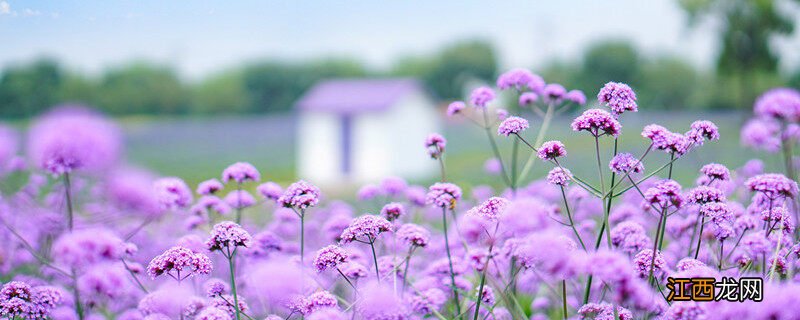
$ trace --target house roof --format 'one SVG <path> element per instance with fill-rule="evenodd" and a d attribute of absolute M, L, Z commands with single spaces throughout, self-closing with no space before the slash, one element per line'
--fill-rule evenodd
<path fill-rule="evenodd" d="M 340 113 L 354 113 L 384 111 L 393 105 L 400 99 L 413 92 L 424 92 L 422 85 L 416 80 L 409 78 L 365 78 L 361 79 L 336 79 L 321 81 L 308 90 L 297 102 L 297 107 L 305 111 L 314 111 Z"/>

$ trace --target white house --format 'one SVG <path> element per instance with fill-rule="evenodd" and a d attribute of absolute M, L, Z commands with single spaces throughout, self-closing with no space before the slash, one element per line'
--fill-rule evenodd
<path fill-rule="evenodd" d="M 341 183 L 358 183 L 375 182 L 388 176 L 398 176 L 408 179 L 427 178 L 437 173 L 437 163 L 427 155 L 424 142 L 427 135 L 440 130 L 440 120 L 434 103 L 421 84 L 416 80 L 404 78 L 365 78 L 361 79 L 338 79 L 323 81 L 311 88 L 297 103 L 299 114 L 298 128 L 297 165 L 299 177 L 321 185 L 335 185 Z"/>

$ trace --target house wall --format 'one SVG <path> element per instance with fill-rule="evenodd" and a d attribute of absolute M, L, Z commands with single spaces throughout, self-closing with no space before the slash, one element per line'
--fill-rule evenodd
<path fill-rule="evenodd" d="M 415 179 L 428 178 L 435 174 L 438 167 L 436 162 L 429 158 L 424 147 L 424 141 L 428 134 L 439 130 L 439 117 L 433 104 L 424 94 L 411 94 L 400 100 L 386 112 L 373 114 L 361 115 L 355 122 L 355 145 L 354 167 L 356 171 L 355 180 L 360 183 L 378 181 L 390 175 L 400 176 L 409 179 Z"/>
<path fill-rule="evenodd" d="M 301 179 L 306 179 L 313 183 L 324 185 L 338 182 L 341 178 L 340 170 L 342 166 L 341 162 L 340 131 L 340 115 L 335 114 L 312 112 L 301 112 L 298 119 L 297 138 L 297 154 L 298 174 Z"/>

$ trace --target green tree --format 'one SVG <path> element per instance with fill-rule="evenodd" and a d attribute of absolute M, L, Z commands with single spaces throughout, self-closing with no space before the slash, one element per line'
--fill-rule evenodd
<path fill-rule="evenodd" d="M 738 100 L 736 104 L 743 108 L 749 108 L 759 89 L 764 85 L 757 82 L 761 79 L 769 79 L 771 74 L 775 74 L 778 64 L 778 57 L 772 50 L 770 43 L 776 36 L 786 36 L 792 34 L 796 18 L 789 15 L 787 10 L 779 10 L 779 3 L 800 2 L 795 0 L 679 0 L 680 4 L 688 14 L 690 24 L 694 25 L 703 18 L 710 17 L 722 22 L 722 29 L 720 35 L 720 44 L 721 48 L 717 60 L 717 71 L 719 75 L 729 78 L 723 80 L 738 82 Z"/>
<path fill-rule="evenodd" d="M 244 80 L 241 72 L 237 71 L 229 71 L 211 76 L 191 88 L 192 96 L 191 111 L 197 113 L 206 114 L 243 112 L 247 110 L 248 106 L 247 92 L 244 85 Z"/>
<path fill-rule="evenodd" d="M 698 75 L 693 66 L 681 59 L 673 57 L 662 57 L 643 63 L 641 73 L 641 78 L 638 82 L 638 98 L 640 107 L 645 108 L 650 108 L 654 107 L 672 110 L 676 109 L 691 108 L 696 108 L 701 102 L 696 95 L 696 91 L 698 83 Z"/>
<path fill-rule="evenodd" d="M 604 85 L 607 81 L 614 81 L 627 83 L 632 86 L 636 86 L 636 81 L 639 76 L 641 60 L 637 51 L 629 42 L 618 40 L 608 40 L 606 41 L 598 42 L 588 48 L 583 58 L 582 67 L 579 86 L 586 89 L 590 92 L 595 92 Z"/>
<path fill-rule="evenodd" d="M 455 44 L 446 48 L 434 57 L 430 58 L 419 57 L 403 58 L 393 69 L 392 74 L 403 76 L 412 76 L 420 78 L 440 99 L 454 99 L 463 98 L 465 85 L 472 80 L 479 80 L 485 82 L 493 83 L 497 72 L 497 60 L 493 48 L 488 43 L 481 41 L 471 41 Z"/>
<path fill-rule="evenodd" d="M 243 72 L 244 87 L 247 94 L 248 103 L 247 112 L 277 112 L 289 110 L 303 93 L 314 84 L 322 79 L 341 77 L 362 77 L 369 74 L 361 64 L 351 60 L 341 59 L 328 60 L 314 61 L 302 64 L 292 64 L 275 61 L 258 63 L 246 66 Z"/>
<path fill-rule="evenodd" d="M 11 67 L 5 70 L 0 80 L 0 112 L 3 116 L 14 117 L 25 117 L 35 115 L 59 102 L 59 89 L 64 77 L 62 68 L 52 59 L 41 59 L 32 63 L 16 67 Z"/>
<path fill-rule="evenodd" d="M 169 68 L 143 62 L 138 62 L 124 67 L 110 70 L 103 76 L 99 86 L 100 93 L 97 103 L 103 109 L 115 114 L 178 114 L 187 112 L 188 98 L 187 91 L 175 73 Z"/>

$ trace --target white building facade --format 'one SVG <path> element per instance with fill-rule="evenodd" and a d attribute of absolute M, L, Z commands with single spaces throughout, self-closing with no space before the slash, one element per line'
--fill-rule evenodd
<path fill-rule="evenodd" d="M 413 180 L 427 178 L 437 173 L 437 163 L 427 155 L 424 143 L 427 134 L 440 131 L 440 119 L 434 103 L 421 84 L 412 79 L 342 79 L 321 82 L 308 91 L 299 101 L 297 105 L 299 112 L 297 139 L 297 165 L 299 177 L 324 186 L 351 183 L 359 184 L 378 181 L 390 175 Z"/>

